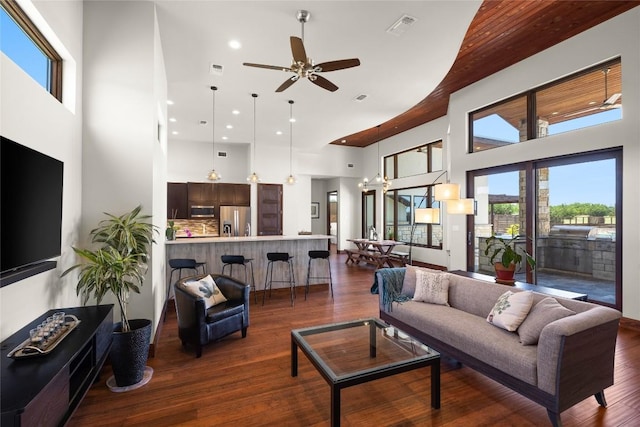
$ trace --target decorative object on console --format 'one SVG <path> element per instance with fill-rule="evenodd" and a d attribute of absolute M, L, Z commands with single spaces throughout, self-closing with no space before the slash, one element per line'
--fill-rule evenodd
<path fill-rule="evenodd" d="M 256 159 L 256 101 L 258 94 L 252 92 L 253 102 L 253 148 L 252 146 L 253 154 L 253 165 L 254 171 L 247 179 L 248 183 L 254 184 L 260 182 L 260 177 L 255 173 Z"/>
<path fill-rule="evenodd" d="M 99 303 L 109 292 L 115 296 L 120 309 L 121 322 L 114 327 L 113 347 L 110 354 L 116 383 L 118 387 L 130 386 L 143 380 L 151 333 L 151 321 L 146 319 L 129 320 L 126 309 L 131 292 L 140 293 L 140 287 L 144 282 L 151 244 L 155 243 L 154 234 L 158 231 L 156 226 L 148 222 L 150 215 L 140 215 L 143 206 L 138 206 L 131 211 L 120 216 L 106 214 L 108 218 L 99 222 L 98 227 L 91 231 L 92 243 L 101 245 L 97 250 L 72 248 L 82 261 L 63 272 L 63 276 L 79 268 L 78 283 L 76 289 L 78 295 L 82 294 L 83 305 L 92 297 Z M 131 344 L 131 348 L 121 348 L 120 340 L 122 345 Z"/>
<path fill-rule="evenodd" d="M 213 95 L 212 108 L 212 124 L 211 122 L 212 130 L 212 149 L 213 153 L 212 162 L 212 170 L 207 174 L 207 179 L 211 181 L 218 181 L 221 179 L 221 175 L 216 171 L 214 166 L 216 153 L 215 152 L 215 94 L 217 90 L 217 86 L 210 86 Z"/>
<path fill-rule="evenodd" d="M 514 276 L 516 267 L 521 263 L 523 256 L 532 270 L 535 268 L 536 262 L 534 258 L 524 249 L 516 245 L 526 236 L 517 235 L 510 238 L 504 238 L 493 235 L 485 240 L 487 246 L 483 254 L 488 255 L 492 251 L 489 261 L 494 267 L 497 276 L 496 281 L 503 284 L 511 284 L 515 283 Z"/>

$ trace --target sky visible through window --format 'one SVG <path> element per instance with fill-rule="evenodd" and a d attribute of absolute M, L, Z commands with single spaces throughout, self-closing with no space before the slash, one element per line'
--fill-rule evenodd
<path fill-rule="evenodd" d="M 585 203 L 600 203 L 610 206 L 615 206 L 615 164 L 614 160 L 583 163 L 551 168 L 549 177 L 550 201 L 551 206 L 580 202 Z M 482 136 L 503 141 L 518 142 L 519 138 L 518 130 L 495 114 L 474 122 L 474 136 Z M 622 109 L 611 109 L 587 116 L 565 121 L 548 127 L 549 135 L 553 135 L 617 120 L 622 119 Z M 491 194 L 497 194 L 518 195 L 518 172 L 489 175 L 489 187 Z"/>
<path fill-rule="evenodd" d="M 35 44 L 7 13 L 4 9 L 0 8 L 0 50 L 49 92 L 50 88 L 49 81 L 50 60 Z"/>

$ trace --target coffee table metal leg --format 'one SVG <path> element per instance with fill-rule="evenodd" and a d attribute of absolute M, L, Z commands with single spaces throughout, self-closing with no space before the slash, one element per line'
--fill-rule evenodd
<path fill-rule="evenodd" d="M 333 385 L 331 387 L 331 427 L 340 427 L 340 387 Z"/>
<path fill-rule="evenodd" d="M 432 408 L 437 409 L 441 408 L 440 407 L 440 360 L 439 357 L 431 366 L 431 404 Z"/>
<path fill-rule="evenodd" d="M 298 359 L 298 347 L 292 335 L 291 340 L 291 375 L 292 377 L 296 377 L 297 375 Z"/>

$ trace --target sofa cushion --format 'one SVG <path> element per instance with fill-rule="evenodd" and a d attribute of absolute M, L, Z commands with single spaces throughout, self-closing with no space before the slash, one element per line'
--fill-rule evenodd
<path fill-rule="evenodd" d="M 208 309 L 216 305 L 226 302 L 227 300 L 215 283 L 214 279 L 209 275 L 208 275 L 197 281 L 188 281 L 184 283 L 184 286 L 187 291 L 194 296 L 203 298 L 205 302 L 205 308 Z"/>
<path fill-rule="evenodd" d="M 492 309 L 489 313 L 486 320 L 493 325 L 508 331 L 515 331 L 525 319 L 531 308 L 533 300 L 533 294 L 531 291 L 517 292 L 507 291 L 500 296 Z"/>
<path fill-rule="evenodd" d="M 448 274 L 440 272 L 436 273 L 420 270 L 415 271 L 416 277 L 416 286 L 413 300 L 423 302 L 444 305 L 448 305 L 448 289 L 449 285 Z"/>
<path fill-rule="evenodd" d="M 524 345 L 532 345 L 537 344 L 540 335 L 543 329 L 547 324 L 565 317 L 576 314 L 575 312 L 563 306 L 555 299 L 551 297 L 546 297 L 533 306 L 530 312 L 520 326 L 517 331 L 520 338 L 520 342 Z"/>
<path fill-rule="evenodd" d="M 506 373 L 533 385 L 537 385 L 537 346 L 522 346 L 519 341 L 518 335 L 495 327 L 486 322 L 483 317 L 477 316 L 464 311 L 442 305 L 426 304 L 414 301 L 393 304 L 393 317 L 413 327 L 438 340 L 446 343 L 473 357 Z M 434 345 L 426 341 L 426 345 Z"/>
<path fill-rule="evenodd" d="M 406 268 L 403 281 L 401 295 L 411 298 L 414 296 L 416 287 L 416 279 L 417 281 L 416 272 L 417 270 L 424 271 L 434 273 L 442 273 L 442 271 L 438 270 L 421 267 L 411 266 L 413 265 L 407 265 Z"/>

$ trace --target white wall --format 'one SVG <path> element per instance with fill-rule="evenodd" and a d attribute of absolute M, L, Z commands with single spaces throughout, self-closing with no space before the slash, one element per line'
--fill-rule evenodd
<path fill-rule="evenodd" d="M 164 230 L 166 222 L 166 168 L 162 160 L 166 156 L 165 135 L 157 136 L 157 125 L 166 121 L 166 80 L 159 42 L 154 4 L 149 2 L 86 2 L 84 9 L 84 42 L 83 205 L 82 217 L 85 240 L 88 233 L 103 217 L 103 212 L 122 214 L 142 203 L 144 213 L 153 215 L 153 223 L 159 227 L 158 244 L 152 248 L 152 264 L 140 293 L 132 295 L 129 307 L 129 318 L 149 318 L 156 324 L 160 315 L 159 308 L 164 297 L 164 249 Z"/>
<path fill-rule="evenodd" d="M 168 165 L 167 176 L 169 182 L 207 182 L 206 176 L 213 166 L 223 176 L 220 182 L 233 183 L 246 183 L 246 178 L 250 174 L 249 163 L 250 145 L 246 143 L 238 143 L 230 144 L 216 142 L 215 146 L 216 156 L 214 162 L 213 157 L 213 151 L 211 142 L 204 142 L 177 140 L 170 140 L 168 144 Z M 221 151 L 227 152 L 227 157 L 218 157 L 217 153 Z"/>
<path fill-rule="evenodd" d="M 81 144 L 82 44 L 82 2 L 59 2 L 53 7 L 51 2 L 37 2 L 35 6 L 29 2 L 20 1 L 20 6 L 40 16 L 30 16 L 33 21 L 47 21 L 47 35 L 61 50 L 65 59 L 64 72 L 75 78 L 65 79 L 65 105 L 61 104 L 3 54 L 0 54 L 0 85 L 2 92 L 0 107 L 1 134 L 6 137 L 64 162 L 63 214 L 62 223 L 62 252 L 57 269 L 48 271 L 4 287 L 0 289 L 0 340 L 4 339 L 49 309 L 79 306 L 79 300 L 75 295 L 75 282 L 71 277 L 59 278 L 63 268 L 74 257 L 70 247 L 76 240 L 79 232 L 81 217 L 81 193 L 82 183 Z"/>
<path fill-rule="evenodd" d="M 619 146 L 623 147 L 623 232 L 621 237 L 623 241 L 623 316 L 640 320 L 640 287 L 637 280 L 640 275 L 640 265 L 637 260 L 640 249 L 640 225 L 638 214 L 640 207 L 640 167 L 640 120 L 640 9 L 635 8 L 596 27 L 459 91 L 452 95 L 449 107 L 451 134 L 447 145 L 452 181 L 463 183 L 467 171 L 511 163 Z M 622 120 L 580 130 L 524 142 L 507 147 L 466 155 L 467 125 L 467 114 L 486 105 L 533 88 L 612 58 L 622 56 L 623 116 Z M 445 246 L 451 249 L 451 258 L 446 265 L 451 269 L 466 269 L 466 232 L 464 217 L 449 216 L 445 225 Z"/>

